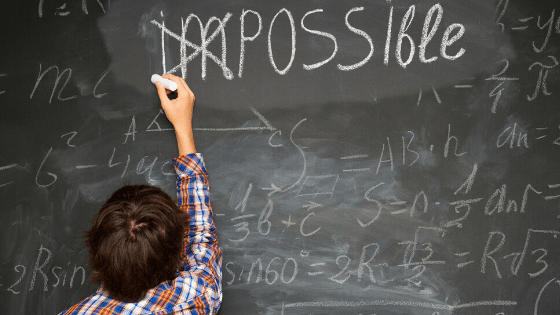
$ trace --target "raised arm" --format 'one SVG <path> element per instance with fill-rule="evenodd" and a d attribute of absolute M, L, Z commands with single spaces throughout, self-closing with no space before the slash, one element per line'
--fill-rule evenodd
<path fill-rule="evenodd" d="M 161 105 L 168 119 L 174 127 L 176 135 L 178 146 L 180 156 L 197 152 L 196 151 L 192 128 L 192 124 L 193 110 L 195 98 L 193 93 L 182 78 L 168 74 L 164 74 L 162 77 L 176 82 L 178 87 L 177 90 L 178 97 L 172 100 L 166 96 L 172 92 L 165 88 L 161 82 L 157 82 L 156 86 L 161 103 Z"/>
<path fill-rule="evenodd" d="M 190 274 L 203 280 L 208 287 L 207 297 L 211 300 L 215 312 L 221 304 L 221 282 L 222 276 L 221 253 L 218 243 L 209 193 L 208 175 L 206 171 L 202 157 L 196 150 L 194 142 L 192 127 L 192 118 L 194 102 L 194 95 L 183 79 L 166 73 L 163 77 L 175 81 L 178 85 L 178 97 L 172 101 L 166 96 L 171 92 L 165 89 L 160 83 L 156 84 L 163 109 L 167 117 L 174 127 L 177 139 L 180 156 L 173 161 L 177 174 L 178 204 L 181 210 L 188 212 L 190 216 L 189 230 L 185 238 L 185 257 L 181 268 Z"/>

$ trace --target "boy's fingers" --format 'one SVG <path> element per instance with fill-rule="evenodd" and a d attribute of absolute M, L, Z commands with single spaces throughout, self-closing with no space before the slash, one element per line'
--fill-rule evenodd
<path fill-rule="evenodd" d="M 156 82 L 156 84 L 155 84 L 158 94 L 159 97 L 162 104 L 165 102 L 169 101 L 169 99 L 167 95 L 168 93 L 167 91 L 161 82 Z"/>
<path fill-rule="evenodd" d="M 178 89 L 177 87 L 177 92 L 180 97 L 184 93 L 182 92 L 187 92 L 187 94 L 189 94 L 193 95 L 192 91 L 190 89 L 182 77 L 174 76 L 176 75 L 167 74 L 163 74 L 162 77 L 163 77 L 177 83 Z"/>
<path fill-rule="evenodd" d="M 188 93 L 181 81 L 182 79 L 182 78 L 169 74 L 167 74 L 165 78 L 170 80 L 176 83 L 177 85 L 177 91 L 178 97 L 183 97 L 187 95 Z"/>

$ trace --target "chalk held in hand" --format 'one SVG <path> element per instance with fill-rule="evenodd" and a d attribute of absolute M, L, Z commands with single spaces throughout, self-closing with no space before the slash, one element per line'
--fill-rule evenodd
<path fill-rule="evenodd" d="M 155 74 L 153 74 L 151 78 L 151 82 L 154 84 L 159 81 L 160 82 L 161 82 L 166 89 L 173 91 L 177 90 L 177 83 L 174 83 L 176 82 L 164 78 L 159 75 Z"/>

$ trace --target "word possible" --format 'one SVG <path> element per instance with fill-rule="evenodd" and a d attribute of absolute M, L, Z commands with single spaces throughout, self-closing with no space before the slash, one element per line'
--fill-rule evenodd
<path fill-rule="evenodd" d="M 226 79 L 230 80 L 234 79 L 234 73 L 227 67 L 226 25 L 232 16 L 231 12 L 227 13 L 222 20 L 214 16 L 204 25 L 197 15 L 191 13 L 182 23 L 182 30 L 176 33 L 167 28 L 164 23 L 152 19 L 151 23 L 161 29 L 162 41 L 162 54 L 163 72 L 173 73 L 180 70 L 183 77 L 186 78 L 188 64 L 200 55 L 202 64 L 202 79 L 206 79 L 206 69 L 208 58 L 220 66 Z M 384 64 L 389 65 L 392 40 L 396 40 L 394 48 L 394 54 L 397 64 L 404 68 L 412 62 L 416 54 L 416 47 L 418 47 L 418 59 L 423 63 L 431 63 L 437 60 L 438 56 L 426 57 L 426 48 L 434 38 L 443 17 L 443 8 L 439 3 L 432 6 L 425 16 L 419 46 L 411 35 L 407 33 L 414 19 L 416 11 L 415 5 L 411 5 L 403 16 L 395 39 L 393 28 L 394 7 L 390 7 L 384 52 Z M 278 74 L 283 75 L 287 74 L 293 64 L 296 52 L 296 36 L 297 32 L 293 15 L 288 9 L 282 8 L 272 19 L 269 25 L 267 41 L 268 49 L 268 55 L 271 65 Z M 276 63 L 272 46 L 272 34 L 277 18 L 281 15 L 288 17 L 291 37 L 291 53 L 289 62 L 282 70 Z M 244 10 L 241 14 L 240 36 L 241 42 L 240 48 L 238 78 L 242 77 L 245 58 L 245 45 L 260 36 L 263 28 L 262 17 L 258 12 L 251 10 Z M 454 23 L 446 27 L 440 42 L 440 57 L 449 60 L 455 60 L 464 55 L 465 51 L 463 47 L 451 47 L 465 34 L 465 26 L 459 23 Z M 308 28 L 305 20 L 318 17 L 324 10 L 316 9 L 305 13 L 300 22 L 300 26 L 305 32 L 330 39 L 333 44 L 332 53 L 327 59 L 311 64 L 303 64 L 304 70 L 311 70 L 316 69 L 328 63 L 336 56 L 338 49 L 337 39 L 333 34 L 323 31 Z M 362 37 L 368 42 L 370 49 L 366 57 L 356 63 L 348 65 L 336 64 L 339 70 L 348 71 L 360 68 L 370 61 L 374 51 L 374 46 L 371 36 L 366 32 L 351 25 L 349 21 L 350 15 L 363 11 L 365 7 L 354 7 L 345 14 L 345 23 L 349 31 Z M 180 63 L 168 71 L 166 62 L 165 41 L 166 35 L 180 42 Z M 195 20 L 199 23 L 201 43 L 198 45 L 186 39 L 189 24 Z M 258 20 L 258 30 L 253 34 L 247 34 L 245 28 L 245 19 L 251 17 Z M 208 47 L 217 37 L 221 37 L 222 52 L 221 58 L 209 51 Z M 214 32 L 210 32 L 210 27 L 215 21 L 218 25 Z M 403 44 L 409 46 L 407 55 L 403 48 Z M 195 50 L 191 53 L 187 54 L 187 47 Z M 448 51 L 454 50 L 454 54 Z"/>

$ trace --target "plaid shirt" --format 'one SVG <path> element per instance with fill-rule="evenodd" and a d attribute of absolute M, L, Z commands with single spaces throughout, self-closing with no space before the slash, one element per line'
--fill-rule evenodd
<path fill-rule="evenodd" d="M 201 155 L 197 153 L 181 156 L 173 160 L 177 176 L 178 200 L 179 207 L 190 214 L 190 220 L 189 231 L 186 237 L 185 257 L 174 280 L 164 282 L 158 286 L 148 291 L 144 299 L 136 303 L 128 303 L 115 300 L 100 288 L 97 292 L 61 314 L 85 314 L 98 315 L 121 314 L 151 314 L 155 315 L 166 314 L 215 314 L 221 305 L 222 295 L 222 273 L 221 252 L 218 243 L 209 196 L 208 176 Z"/>

